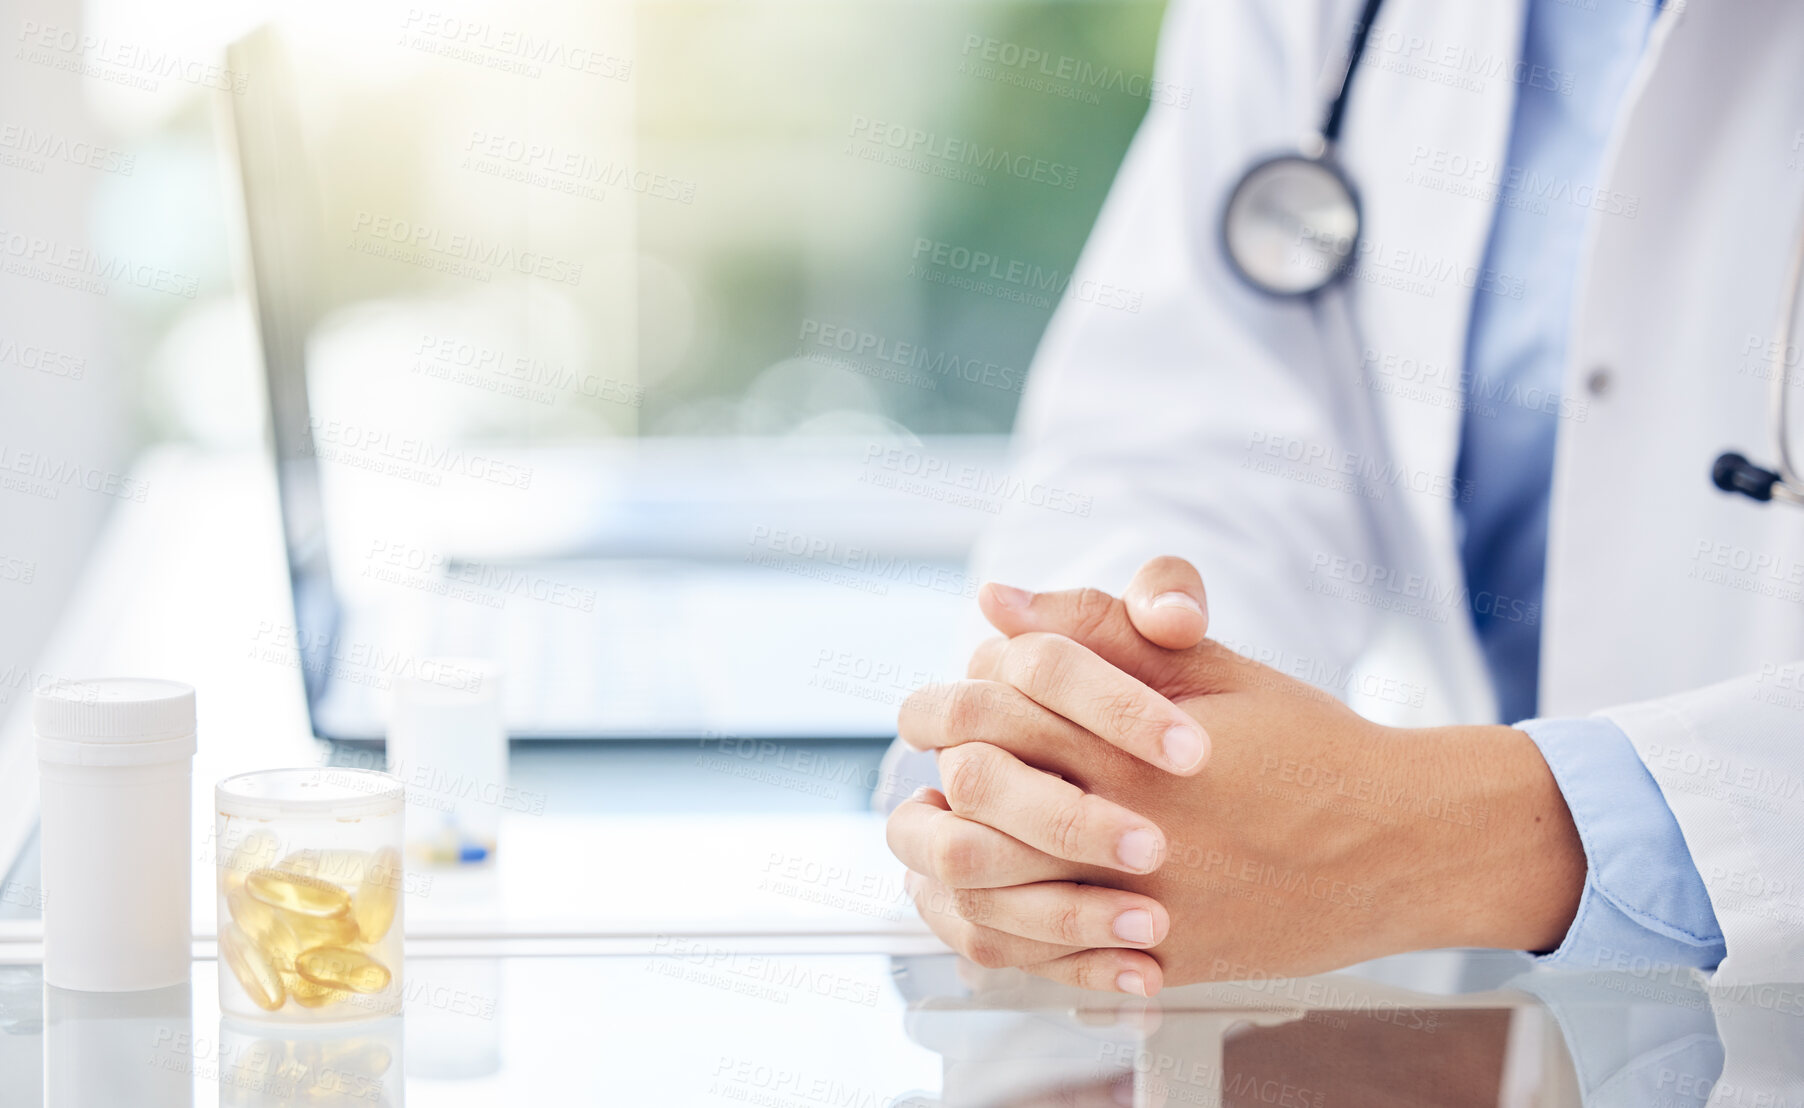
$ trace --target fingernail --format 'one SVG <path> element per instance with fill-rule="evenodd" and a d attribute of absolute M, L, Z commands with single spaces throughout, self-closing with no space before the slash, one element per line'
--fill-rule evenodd
<path fill-rule="evenodd" d="M 1122 992 L 1143 997 L 1148 997 L 1144 980 L 1140 973 L 1133 971 L 1124 971 L 1117 976 L 1116 981 L 1117 988 Z"/>
<path fill-rule="evenodd" d="M 1172 591 L 1160 594 L 1151 600 L 1150 607 L 1155 609 L 1164 608 L 1181 608 L 1199 615 L 1204 614 L 1200 603 L 1194 597 L 1182 592 Z"/>
<path fill-rule="evenodd" d="M 1163 739 L 1163 751 L 1169 766 L 1180 772 L 1186 772 L 1194 768 L 1202 761 L 1205 751 L 1204 739 L 1201 731 L 1192 725 L 1178 724 L 1169 728 Z"/>
<path fill-rule="evenodd" d="M 930 792 L 929 786 L 919 786 L 908 798 L 910 802 L 924 802 L 927 798 Z"/>
<path fill-rule="evenodd" d="M 1134 909 L 1122 913 L 1115 918 L 1112 925 L 1113 933 L 1123 941 L 1140 944 L 1150 944 L 1153 940 L 1153 919 L 1149 911 L 1142 909 Z"/>
<path fill-rule="evenodd" d="M 991 583 L 992 592 L 996 599 L 1003 607 L 1014 610 L 1026 609 L 1031 603 L 1034 594 L 1027 590 L 995 583 Z"/>
<path fill-rule="evenodd" d="M 1118 841 L 1117 851 L 1118 859 L 1131 870 L 1145 872 L 1153 870 L 1158 862 L 1160 848 L 1158 835 L 1149 829 L 1136 829 L 1123 834 Z"/>

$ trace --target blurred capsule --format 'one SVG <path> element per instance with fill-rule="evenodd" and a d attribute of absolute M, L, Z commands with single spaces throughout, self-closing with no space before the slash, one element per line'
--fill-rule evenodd
<path fill-rule="evenodd" d="M 307 1008 L 320 1008 L 344 999 L 348 994 L 342 990 L 334 989 L 314 983 L 293 972 L 282 972 L 281 978 L 288 995 L 298 1004 Z"/>
<path fill-rule="evenodd" d="M 363 880 L 370 865 L 370 858 L 367 852 L 354 850 L 307 848 L 290 853 L 272 867 L 287 872 L 318 878 L 348 887 L 356 885 Z"/>
<path fill-rule="evenodd" d="M 288 1087 L 284 1070 L 287 1054 L 284 1044 L 277 1040 L 259 1039 L 248 1048 L 233 1051 L 230 1056 L 235 1058 L 229 1071 L 222 1073 L 220 1080 L 220 1102 L 223 1108 L 263 1108 L 284 1103 Z"/>
<path fill-rule="evenodd" d="M 361 1038 L 329 1046 L 325 1052 L 325 1064 L 349 1073 L 376 1079 L 386 1074 L 392 1065 L 392 1054 L 388 1047 L 377 1038 Z"/>
<path fill-rule="evenodd" d="M 227 894 L 227 903 L 232 917 L 252 942 L 278 970 L 292 970 L 293 956 L 304 948 L 289 922 L 309 919 L 268 905 L 250 895 L 247 889 L 241 888 Z"/>
<path fill-rule="evenodd" d="M 321 878 L 269 868 L 254 870 L 246 878 L 245 886 L 252 896 L 266 904 L 305 916 L 319 918 L 344 917 L 350 911 L 350 895 L 342 888 Z"/>
<path fill-rule="evenodd" d="M 219 953 L 253 1002 L 265 1010 L 273 1011 L 281 1007 L 285 1000 L 286 992 L 277 969 L 236 923 L 228 923 L 219 936 Z"/>
<path fill-rule="evenodd" d="M 228 853 L 222 865 L 222 883 L 228 892 L 242 887 L 248 874 L 254 870 L 270 866 L 277 855 L 279 844 L 273 833 L 263 830 L 257 830 L 244 835 Z M 228 828 L 227 837 L 232 833 Z"/>
<path fill-rule="evenodd" d="M 344 946 L 356 943 L 360 939 L 357 924 L 351 917 L 321 917 L 304 915 L 268 905 L 242 889 L 227 895 L 227 903 L 233 917 L 279 969 L 292 970 L 294 957 L 304 950 L 321 946 Z"/>
<path fill-rule="evenodd" d="M 394 921 L 403 874 L 403 864 L 399 852 L 390 846 L 377 851 L 353 898 L 353 914 L 363 942 L 378 943 L 388 932 Z"/>
<path fill-rule="evenodd" d="M 383 964 L 364 952 L 340 947 L 323 947 L 304 951 L 296 957 L 295 966 L 301 977 L 317 985 L 363 993 L 376 993 L 386 988 L 392 979 L 390 972 Z"/>
<path fill-rule="evenodd" d="M 277 910 L 294 940 L 292 953 L 297 954 L 304 950 L 324 946 L 348 946 L 358 942 L 360 937 L 357 923 L 350 916 L 336 917 L 313 917 Z"/>
<path fill-rule="evenodd" d="M 317 1040 L 307 1039 L 297 1039 L 290 1042 L 289 1061 L 291 1071 L 300 1077 L 310 1079 L 324 1068 L 325 1052 L 324 1045 Z"/>

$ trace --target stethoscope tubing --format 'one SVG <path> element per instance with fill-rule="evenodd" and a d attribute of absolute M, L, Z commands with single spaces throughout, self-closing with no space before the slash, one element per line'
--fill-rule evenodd
<path fill-rule="evenodd" d="M 1789 430 L 1789 407 L 1792 352 L 1800 292 L 1804 287 L 1804 216 L 1800 216 L 1799 228 L 1787 276 L 1780 315 L 1775 331 L 1777 341 L 1775 353 L 1777 363 L 1769 379 L 1769 397 L 1770 435 L 1776 454 L 1779 479 L 1773 489 L 1774 496 L 1798 504 L 1804 504 L 1804 484 L 1796 470 L 1792 454 Z"/>

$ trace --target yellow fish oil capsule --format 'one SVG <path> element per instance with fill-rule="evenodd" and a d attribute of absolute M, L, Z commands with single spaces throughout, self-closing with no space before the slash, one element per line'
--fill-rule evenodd
<path fill-rule="evenodd" d="M 330 988 L 310 981 L 293 972 L 282 972 L 281 978 L 288 994 L 297 1004 L 307 1008 L 320 1008 L 343 999 L 347 995 L 344 991 Z"/>
<path fill-rule="evenodd" d="M 316 877 L 269 868 L 252 871 L 246 878 L 245 886 L 252 896 L 266 904 L 304 916 L 323 918 L 347 916 L 350 909 L 350 896 L 345 890 L 330 882 Z"/>
<path fill-rule="evenodd" d="M 403 875 L 402 859 L 398 851 L 391 847 L 384 847 L 376 853 L 353 898 L 352 913 L 362 940 L 367 943 L 378 943 L 385 937 L 394 922 Z"/>
<path fill-rule="evenodd" d="M 295 959 L 296 971 L 304 979 L 316 985 L 362 993 L 376 993 L 387 987 L 391 980 L 390 970 L 365 952 L 341 947 L 323 947 L 304 951 Z"/>
<path fill-rule="evenodd" d="M 297 952 L 319 946 L 346 946 L 360 941 L 359 926 L 350 915 L 339 917 L 314 917 L 278 911 L 295 939 Z"/>
<path fill-rule="evenodd" d="M 309 919 L 287 912 L 257 900 L 242 886 L 226 894 L 230 915 L 252 942 L 278 970 L 292 970 L 292 957 L 304 947 L 290 922 Z"/>
<path fill-rule="evenodd" d="M 282 971 L 293 971 L 295 957 L 302 952 L 315 947 L 351 945 L 358 940 L 356 923 L 350 917 L 309 917 L 253 902 L 271 912 L 271 924 L 261 933 L 252 932 L 254 938 L 267 957 Z"/>
<path fill-rule="evenodd" d="M 278 971 L 236 923 L 230 923 L 219 934 L 219 952 L 222 960 L 228 965 L 250 999 L 259 1007 L 272 1012 L 285 1004 L 286 992 Z"/>

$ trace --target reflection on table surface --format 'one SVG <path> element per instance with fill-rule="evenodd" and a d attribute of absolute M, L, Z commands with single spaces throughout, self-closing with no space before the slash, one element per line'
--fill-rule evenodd
<path fill-rule="evenodd" d="M 1524 973 L 1522 959 L 1473 958 L 1452 992 L 1409 987 L 1438 975 L 1430 956 L 1387 960 L 1345 975 L 1173 988 L 1152 1002 L 1080 992 L 1006 972 L 980 971 L 947 955 L 769 954 L 726 940 L 660 937 L 632 956 L 409 957 L 404 1018 L 303 1029 L 220 1018 L 214 962 L 196 962 L 192 984 L 150 993 L 107 995 L 45 989 L 36 965 L 0 966 L 0 1084 L 8 1103 L 66 1106 L 489 1105 L 575 1104 L 833 1106 L 1252 1105 L 1306 1108 L 1370 1105 L 1788 1106 L 1804 1103 L 1804 987 L 1781 985 L 1710 991 L 1690 975 L 1664 971 L 1581 974 Z"/>

